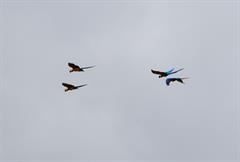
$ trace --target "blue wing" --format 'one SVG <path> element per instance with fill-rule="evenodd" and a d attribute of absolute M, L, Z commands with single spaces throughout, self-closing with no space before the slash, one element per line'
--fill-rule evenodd
<path fill-rule="evenodd" d="M 168 74 L 172 74 L 172 73 L 174 70 L 174 68 L 168 71 L 165 72 Z"/>
<path fill-rule="evenodd" d="M 169 86 L 171 81 L 172 81 L 172 78 L 167 78 L 166 81 L 166 85 Z"/>

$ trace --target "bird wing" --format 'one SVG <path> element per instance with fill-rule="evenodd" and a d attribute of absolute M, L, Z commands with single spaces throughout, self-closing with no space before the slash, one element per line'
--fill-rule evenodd
<path fill-rule="evenodd" d="M 171 81 L 171 78 L 167 78 L 166 81 L 166 85 L 169 86 Z"/>
<path fill-rule="evenodd" d="M 166 71 L 167 74 L 171 74 L 174 70 L 174 68 L 168 71 Z"/>
<path fill-rule="evenodd" d="M 76 87 L 78 88 L 83 87 L 88 85 L 86 84 L 82 85 Z"/>
<path fill-rule="evenodd" d="M 80 69 L 87 69 L 95 67 L 96 66 L 91 66 L 87 67 L 83 67 Z"/>
<path fill-rule="evenodd" d="M 151 72 L 154 74 L 160 75 L 165 74 L 164 72 L 153 70 L 151 68 Z"/>
<path fill-rule="evenodd" d="M 68 66 L 72 68 L 78 68 L 80 67 L 72 63 L 68 63 Z"/>
<path fill-rule="evenodd" d="M 167 78 L 166 81 L 167 86 L 169 86 L 171 82 L 175 81 L 177 79 L 175 78 Z"/>
<path fill-rule="evenodd" d="M 75 86 L 70 84 L 64 83 L 62 83 L 63 86 L 69 88 L 74 88 Z"/>

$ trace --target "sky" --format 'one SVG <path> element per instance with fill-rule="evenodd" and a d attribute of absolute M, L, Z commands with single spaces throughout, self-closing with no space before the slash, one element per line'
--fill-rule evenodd
<path fill-rule="evenodd" d="M 238 83 L 240 78 L 238 72 L 240 65 L 238 61 L 239 45 L 239 4 L 225 1 L 200 2 L 196 0 L 188 1 L 154 1 L 150 2 L 140 1 L 102 1 L 89 3 L 82 1 L 50 1 L 10 1 L 0 3 L 1 66 L 0 75 L 1 86 L 0 115 L 0 160 L 4 161 L 11 160 L 15 161 L 24 160 L 52 161 L 56 160 L 69 161 L 105 160 L 160 161 L 229 161 L 240 160 L 239 144 L 239 87 Z M 173 75 L 172 77 L 189 77 L 185 84 L 174 83 L 167 87 L 164 78 L 160 79 L 149 70 L 153 69 L 165 71 L 172 68 L 184 70 Z M 69 73 L 68 62 L 72 62 L 81 66 L 97 66 L 82 73 Z M 89 85 L 65 94 L 62 82 L 78 85 L 85 84 Z"/>

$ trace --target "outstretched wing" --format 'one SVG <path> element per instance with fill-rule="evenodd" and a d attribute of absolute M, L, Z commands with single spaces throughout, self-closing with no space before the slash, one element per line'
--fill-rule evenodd
<path fill-rule="evenodd" d="M 154 74 L 161 75 L 166 74 L 164 72 L 153 70 L 151 68 L 151 72 Z"/>
<path fill-rule="evenodd" d="M 63 86 L 69 88 L 74 88 L 75 86 L 70 84 L 64 83 L 62 83 Z"/>
<path fill-rule="evenodd" d="M 80 67 L 72 63 L 68 63 L 68 66 L 74 69 L 77 68 L 78 68 Z"/>
<path fill-rule="evenodd" d="M 171 82 L 175 81 L 177 79 L 175 78 L 167 78 L 166 81 L 166 85 L 169 86 Z"/>
<path fill-rule="evenodd" d="M 171 81 L 171 78 L 167 78 L 166 81 L 166 85 L 169 86 Z"/>
<path fill-rule="evenodd" d="M 87 69 L 95 67 L 96 66 L 91 66 L 87 67 L 83 67 L 80 69 Z"/>
<path fill-rule="evenodd" d="M 82 85 L 76 87 L 78 88 L 83 87 L 88 85 L 86 84 Z"/>
<path fill-rule="evenodd" d="M 174 68 L 168 71 L 166 71 L 167 74 L 171 74 L 174 70 Z"/>

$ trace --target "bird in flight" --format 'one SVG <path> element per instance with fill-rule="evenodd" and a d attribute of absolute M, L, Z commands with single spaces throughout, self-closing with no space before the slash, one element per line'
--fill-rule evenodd
<path fill-rule="evenodd" d="M 169 86 L 171 82 L 175 82 L 176 81 L 181 83 L 184 84 L 183 80 L 185 79 L 189 79 L 187 78 L 167 78 L 166 81 L 166 85 Z"/>
<path fill-rule="evenodd" d="M 82 68 L 77 65 L 76 65 L 72 63 L 68 63 L 68 66 L 72 69 L 68 72 L 72 73 L 70 72 L 84 72 L 84 69 L 87 69 L 95 67 L 96 66 L 82 67 Z"/>
<path fill-rule="evenodd" d="M 175 71 L 173 70 L 175 69 L 168 70 L 170 71 L 165 71 L 165 72 L 153 70 L 151 68 L 151 72 L 154 74 L 159 75 L 159 78 L 166 77 L 169 75 L 179 72 L 179 71 L 183 70 L 183 68 Z"/>
<path fill-rule="evenodd" d="M 69 91 L 70 90 L 74 90 L 87 85 L 87 84 L 82 85 L 78 86 L 70 85 L 72 84 L 62 83 L 63 86 L 66 87 L 65 92 Z"/>

